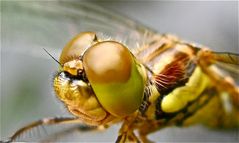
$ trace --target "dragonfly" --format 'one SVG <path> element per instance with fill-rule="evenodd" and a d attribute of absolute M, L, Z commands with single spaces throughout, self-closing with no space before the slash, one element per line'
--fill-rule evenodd
<path fill-rule="evenodd" d="M 60 2 L 59 5 L 50 3 L 47 6 L 41 3 L 37 2 L 30 5 L 24 5 L 20 3 L 14 4 L 13 7 L 24 7 L 24 11 L 31 12 L 35 10 L 32 8 L 44 8 L 48 17 L 53 17 L 57 15 L 68 15 L 64 12 L 73 13 L 73 17 L 68 16 L 78 24 L 76 19 L 80 19 L 79 28 L 83 27 L 73 39 L 69 41 L 63 49 L 58 60 L 53 57 L 60 66 L 58 71 L 54 76 L 53 87 L 57 97 L 74 117 L 61 117 L 45 118 L 31 123 L 17 130 L 9 139 L 9 141 L 14 141 L 24 133 L 38 126 L 78 123 L 83 125 L 78 128 L 83 131 L 104 130 L 115 124 L 122 123 L 115 141 L 120 143 L 127 142 L 151 142 L 147 137 L 150 134 L 166 127 L 177 126 L 185 127 L 197 124 L 202 124 L 209 127 L 220 128 L 239 128 L 239 100 L 238 75 L 239 55 L 235 53 L 211 51 L 208 47 L 186 41 L 174 35 L 168 34 L 160 34 L 156 31 L 126 17 L 112 13 L 91 4 L 83 3 L 72 4 L 67 2 Z M 71 8 L 66 10 L 60 5 L 65 5 Z M 78 11 L 73 10 L 77 6 Z"/>

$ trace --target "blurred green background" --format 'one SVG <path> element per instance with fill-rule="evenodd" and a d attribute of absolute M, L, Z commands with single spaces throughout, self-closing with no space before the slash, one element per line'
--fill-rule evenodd
<path fill-rule="evenodd" d="M 56 1 L 46 1 L 42 2 L 38 1 L 33 2 L 31 1 L 1 1 L 1 97 L 1 140 L 6 138 L 19 128 L 26 124 L 44 117 L 66 116 L 70 116 L 63 105 L 57 100 L 53 92 L 52 83 L 53 76 L 59 66 L 44 52 L 42 48 L 46 48 L 54 56 L 58 58 L 61 50 L 70 39 L 81 31 L 90 30 L 98 30 L 102 27 L 102 32 L 110 30 L 107 26 L 112 21 L 105 21 L 101 25 L 97 25 L 92 22 L 82 24 L 81 18 L 78 14 L 87 15 L 81 11 L 83 2 L 75 1 L 66 1 L 62 2 Z M 100 6 L 107 10 L 115 11 L 132 18 L 162 33 L 172 33 L 177 35 L 184 39 L 206 45 L 217 51 L 227 51 L 239 53 L 238 44 L 238 1 L 224 2 L 179 2 L 175 1 L 171 2 L 161 1 L 99 1 L 91 2 Z M 182 128 L 170 128 L 164 129 L 150 136 L 150 138 L 156 141 L 169 142 L 178 142 L 176 141 L 189 142 L 195 141 L 202 142 L 234 142 L 239 141 L 239 131 L 237 130 L 227 132 L 221 131 L 216 132 L 199 126 L 181 129 Z M 105 132 L 69 135 L 67 141 L 113 142 L 116 139 L 118 126 L 114 126 Z M 87 28 L 86 24 L 90 25 Z"/>

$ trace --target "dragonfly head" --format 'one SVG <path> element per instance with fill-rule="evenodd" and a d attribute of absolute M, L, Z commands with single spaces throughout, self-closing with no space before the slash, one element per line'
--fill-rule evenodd
<path fill-rule="evenodd" d="M 60 63 L 63 65 L 59 73 L 55 76 L 54 83 L 54 88 L 58 97 L 66 104 L 68 108 L 73 114 L 82 118 L 88 121 L 108 121 L 113 118 L 118 117 L 122 118 L 135 112 L 139 107 L 142 101 L 145 84 L 145 80 L 143 75 L 142 68 L 137 62 L 135 58 L 127 48 L 120 43 L 113 41 L 103 41 L 99 42 L 96 37 L 95 33 L 89 32 L 81 34 L 72 40 L 63 50 L 60 59 Z"/>

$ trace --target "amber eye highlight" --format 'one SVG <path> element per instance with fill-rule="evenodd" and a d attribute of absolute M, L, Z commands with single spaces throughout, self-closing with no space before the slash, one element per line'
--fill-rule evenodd
<path fill-rule="evenodd" d="M 59 62 L 63 65 L 65 63 L 72 60 L 79 58 L 86 49 L 96 42 L 97 42 L 97 38 L 95 33 L 93 32 L 82 32 L 74 38 L 66 45 L 62 51 Z"/>
<path fill-rule="evenodd" d="M 106 42 L 101 42 L 96 44 L 87 50 L 84 55 L 83 60 L 83 64 L 88 77 L 92 82 L 98 83 L 102 83 L 115 82 L 115 83 L 120 82 L 125 82 L 129 79 L 131 72 L 132 59 L 130 54 L 128 50 L 122 44 L 112 41 L 104 41 Z"/>

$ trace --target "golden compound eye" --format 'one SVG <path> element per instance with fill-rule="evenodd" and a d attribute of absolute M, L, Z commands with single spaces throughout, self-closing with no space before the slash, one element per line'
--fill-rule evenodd
<path fill-rule="evenodd" d="M 82 54 L 85 50 L 86 49 L 96 42 L 97 42 L 97 38 L 95 33 L 93 32 L 82 32 L 74 38 L 66 45 L 62 51 L 60 58 L 60 62 L 62 65 L 69 61 L 76 59 L 78 59 Z"/>
<path fill-rule="evenodd" d="M 132 59 L 130 53 L 126 47 L 125 47 L 121 44 L 117 42 L 111 41 L 104 41 L 106 42 L 101 42 L 96 44 L 87 50 L 84 55 L 83 60 L 84 67 L 86 71 L 88 77 L 92 82 L 99 83 L 109 83 L 109 82 L 113 83 L 121 82 L 125 82 L 129 79 L 131 71 Z"/>
<path fill-rule="evenodd" d="M 83 56 L 83 66 L 88 79 L 92 87 L 97 98 L 102 106 L 110 113 L 115 116 L 122 117 L 129 115 L 136 111 L 139 107 L 142 101 L 143 94 L 145 83 L 143 77 L 139 71 L 138 65 L 128 49 L 120 43 L 112 41 L 103 41 L 105 42 L 100 42 L 87 49 Z"/>

